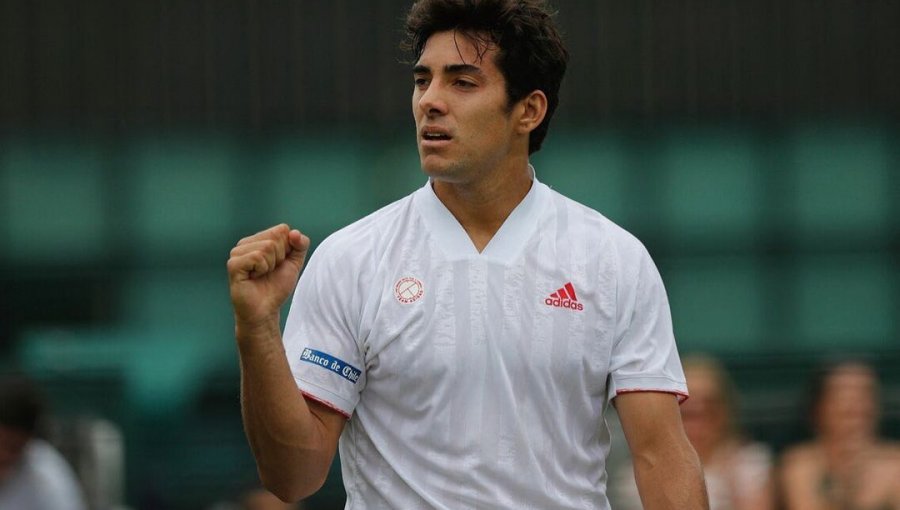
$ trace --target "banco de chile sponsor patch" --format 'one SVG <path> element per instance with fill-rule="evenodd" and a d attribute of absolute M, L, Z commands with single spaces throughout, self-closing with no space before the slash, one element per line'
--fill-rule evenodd
<path fill-rule="evenodd" d="M 333 372 L 350 381 L 355 384 L 361 375 L 361 371 L 345 362 L 326 353 L 308 348 L 304 348 L 301 354 L 301 360 L 320 366 Z"/>

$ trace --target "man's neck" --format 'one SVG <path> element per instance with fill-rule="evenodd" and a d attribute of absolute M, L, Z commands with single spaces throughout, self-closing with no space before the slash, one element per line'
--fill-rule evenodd
<path fill-rule="evenodd" d="M 464 183 L 454 183 L 437 180 L 433 181 L 433 188 L 436 195 L 466 231 L 479 253 L 484 249 L 516 206 L 523 200 L 532 186 L 533 176 L 526 159 L 511 170 L 491 172 L 476 181 Z"/>

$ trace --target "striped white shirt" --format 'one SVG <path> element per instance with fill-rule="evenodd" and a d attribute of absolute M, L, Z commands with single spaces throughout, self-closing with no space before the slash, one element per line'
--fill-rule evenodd
<path fill-rule="evenodd" d="M 686 387 L 673 336 L 669 307 L 659 274 L 642 243 L 598 213 L 559 194 L 537 181 L 480 254 L 463 229 L 434 193 L 430 184 L 328 237 L 313 254 L 297 286 L 284 335 L 286 351 L 297 385 L 309 397 L 328 404 L 350 418 L 339 443 L 348 509 L 607 509 L 605 460 L 610 439 L 603 415 L 613 397 L 622 392 L 656 390 L 686 397 Z"/>

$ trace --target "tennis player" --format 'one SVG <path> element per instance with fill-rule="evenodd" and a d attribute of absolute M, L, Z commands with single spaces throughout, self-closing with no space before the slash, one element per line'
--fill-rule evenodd
<path fill-rule="evenodd" d="M 616 407 L 635 461 L 636 480 L 646 509 L 707 509 L 700 464 L 684 433 L 677 403 L 688 395 L 674 340 L 665 290 L 653 262 L 640 242 L 597 212 L 564 197 L 538 181 L 528 156 L 540 148 L 556 105 L 568 55 L 545 4 L 536 0 L 422 0 L 413 5 L 407 19 L 408 43 L 414 58 L 412 108 L 422 169 L 429 179 L 421 189 L 326 238 L 319 246 L 297 284 L 283 337 L 279 329 L 279 309 L 294 288 L 309 246 L 308 237 L 282 224 L 239 241 L 228 263 L 242 374 L 242 409 L 246 432 L 264 485 L 284 500 L 298 500 L 320 489 L 339 445 L 348 509 L 608 509 L 605 462 L 610 440 L 604 417 L 611 403 Z"/>

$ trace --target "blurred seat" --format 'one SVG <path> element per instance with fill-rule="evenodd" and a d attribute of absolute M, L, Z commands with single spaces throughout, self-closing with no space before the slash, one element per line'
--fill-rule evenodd
<path fill-rule="evenodd" d="M 839 246 L 862 241 L 884 242 L 889 238 L 892 214 L 892 201 L 896 201 L 897 192 L 890 179 L 891 157 L 887 133 L 875 127 L 817 125 L 798 129 L 789 138 L 788 158 L 789 174 L 787 178 L 790 199 L 788 220 L 794 231 L 792 236 L 801 242 L 813 242 L 827 246 Z"/>
<path fill-rule="evenodd" d="M 238 149 L 229 139 L 212 137 L 171 136 L 136 140 L 126 151 L 127 168 L 122 169 L 126 182 L 128 197 L 122 234 L 128 241 L 131 252 L 140 263 L 176 262 L 180 264 L 186 261 L 206 259 L 215 256 L 217 262 L 224 262 L 233 240 L 235 187 L 235 174 L 239 169 Z"/>
<path fill-rule="evenodd" d="M 870 349 L 877 351 L 891 345 L 896 341 L 895 321 L 897 317 L 896 266 L 888 256 L 870 255 L 810 256 L 798 261 L 789 283 L 793 288 L 793 330 L 790 334 L 800 348 L 819 352 L 828 350 L 859 351 Z"/>
<path fill-rule="evenodd" d="M 400 199 L 421 187 L 427 182 L 427 176 L 422 172 L 417 148 L 412 141 L 412 136 L 401 139 L 388 140 L 376 149 L 373 164 L 372 187 L 377 203 L 374 207 L 379 207 Z"/>
<path fill-rule="evenodd" d="M 260 166 L 264 180 L 263 193 L 268 199 L 262 210 L 260 228 L 283 222 L 289 223 L 304 232 L 317 244 L 326 236 L 369 213 L 375 207 L 376 201 L 372 180 L 373 162 L 364 138 L 347 133 L 286 137 L 266 146 L 260 156 L 263 161 Z"/>
<path fill-rule="evenodd" d="M 118 318 L 122 327 L 155 333 L 140 349 L 141 357 L 133 361 L 132 367 L 142 379 L 134 381 L 141 384 L 153 382 L 151 386 L 134 386 L 135 391 L 146 392 L 149 398 L 160 391 L 178 393 L 177 385 L 186 384 L 192 388 L 201 383 L 205 373 L 224 370 L 236 373 L 233 315 L 229 295 L 227 275 L 223 263 L 211 268 L 189 269 L 150 269 L 133 271 L 121 281 Z M 185 359 L 167 359 L 177 354 Z M 183 378 L 199 378 L 200 380 L 184 381 Z"/>
<path fill-rule="evenodd" d="M 765 289 L 763 272 L 757 261 L 751 257 L 704 257 L 679 259 L 668 263 L 664 276 L 672 311 L 675 333 L 680 349 L 684 351 L 700 351 L 721 354 L 730 354 L 755 352 L 764 348 L 767 333 L 765 318 Z"/>
<path fill-rule="evenodd" d="M 27 265 L 88 263 L 103 258 L 108 251 L 106 187 L 104 175 L 106 152 L 102 144 L 83 140 L 29 139 L 10 138 L 0 142 L 0 191 L 4 205 L 0 217 L 0 230 L 6 232 L 3 256 L 15 263 Z"/>
<path fill-rule="evenodd" d="M 228 341 L 233 338 L 233 318 L 228 286 L 228 280 L 224 258 L 217 266 L 179 269 L 151 268 L 131 271 L 119 281 L 118 316 L 120 323 L 129 327 L 150 329 L 168 327 L 178 327 L 207 332 L 211 335 L 222 335 L 227 349 L 234 347 Z"/>
<path fill-rule="evenodd" d="M 635 219 L 635 204 L 627 194 L 631 170 L 627 145 L 618 134 L 611 132 L 592 132 L 562 131 L 552 136 L 540 150 L 531 157 L 539 180 L 568 197 L 592 208 L 619 224 L 627 224 Z"/>
<path fill-rule="evenodd" d="M 223 484 L 236 479 L 234 472 L 252 473 L 252 460 L 242 436 L 237 390 L 229 398 L 230 419 L 212 424 L 196 412 L 200 394 L 212 368 L 206 347 L 210 345 L 206 333 L 178 324 L 168 323 L 152 328 L 126 327 L 103 329 L 66 330 L 32 330 L 23 336 L 17 358 L 18 365 L 40 382 L 58 415 L 74 417 L 102 417 L 121 425 L 123 434 L 96 420 L 91 420 L 79 440 L 76 467 L 84 478 L 88 495 L 96 502 L 121 500 L 122 476 L 131 488 L 145 489 L 143 483 L 150 479 L 165 483 L 167 490 L 178 490 L 195 486 L 198 478 L 209 481 L 202 495 L 207 497 Z M 127 449 L 125 471 L 122 465 L 122 435 Z M 202 473 L 191 470 L 204 465 Z M 98 503 L 96 508 L 113 508 Z M 200 508 L 199 503 L 184 508 Z"/>
<path fill-rule="evenodd" d="M 121 421 L 129 414 L 140 416 L 156 416 L 185 412 L 196 395 L 209 368 L 207 335 L 203 332 L 174 325 L 162 325 L 153 329 L 137 329 L 33 330 L 23 336 L 18 356 L 19 363 L 29 373 L 55 391 L 59 401 L 53 407 L 72 414 L 95 413 L 102 416 L 115 416 Z M 124 403 L 115 401 L 116 393 L 124 397 Z M 110 386 L 110 381 L 120 381 L 121 387 Z"/>
<path fill-rule="evenodd" d="M 661 205 L 659 219 L 663 232 L 669 237 L 690 245 L 746 248 L 756 239 L 760 224 L 763 183 L 758 151 L 748 134 L 732 130 L 687 130 L 670 134 L 661 141 L 659 165 Z"/>

